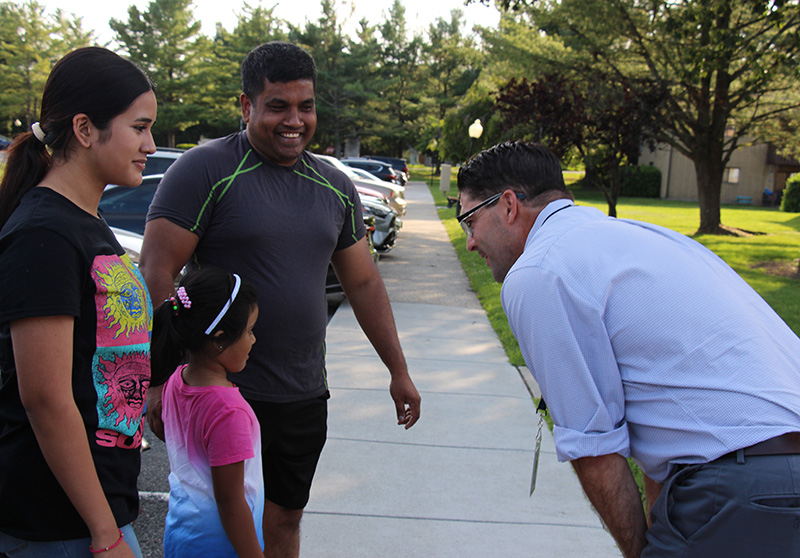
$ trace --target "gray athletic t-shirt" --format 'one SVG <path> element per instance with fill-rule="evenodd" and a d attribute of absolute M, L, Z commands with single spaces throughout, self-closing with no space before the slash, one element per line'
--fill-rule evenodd
<path fill-rule="evenodd" d="M 323 395 L 327 389 L 324 356 L 324 344 L 327 315 L 325 286 L 328 264 L 334 251 L 349 247 L 365 236 L 361 205 L 354 185 L 344 174 L 304 152 L 293 167 L 284 167 L 266 160 L 253 149 L 243 131 L 188 150 L 170 167 L 160 184 L 146 219 L 164 218 L 198 235 L 199 241 L 190 267 L 213 266 L 237 273 L 256 287 L 260 315 L 255 327 L 256 341 L 245 370 L 229 376 L 246 398 L 272 402 L 300 401 Z"/>

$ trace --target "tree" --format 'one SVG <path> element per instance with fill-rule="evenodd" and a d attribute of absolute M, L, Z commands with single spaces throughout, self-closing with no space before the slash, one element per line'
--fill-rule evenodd
<path fill-rule="evenodd" d="M 636 0 L 573 0 L 551 1 L 501 0 L 506 8 L 516 8 L 517 17 L 526 18 L 532 25 L 531 34 L 555 38 L 605 72 L 625 77 L 632 82 L 645 77 L 666 92 L 658 140 L 669 144 L 693 161 L 697 176 L 700 217 L 699 233 L 725 234 L 720 217 L 720 196 L 723 173 L 731 155 L 745 135 L 752 132 L 756 125 L 798 106 L 797 101 L 786 95 L 795 85 L 798 74 L 797 58 L 800 53 L 800 5 L 782 0 L 654 0 L 646 3 Z"/>
<path fill-rule="evenodd" d="M 609 216 L 616 216 L 616 206 L 621 184 L 620 168 L 626 164 L 636 164 L 642 144 L 649 139 L 658 122 L 656 116 L 664 95 L 654 84 L 643 82 L 633 84 L 616 74 L 608 75 L 588 68 L 577 74 L 558 72 L 547 74 L 535 82 L 512 80 L 498 92 L 497 104 L 504 119 L 505 127 L 513 136 L 546 143 L 562 160 L 571 149 L 577 150 L 585 165 L 587 182 L 601 190 L 607 202 Z"/>
<path fill-rule="evenodd" d="M 88 46 L 94 42 L 93 33 L 82 30 L 80 18 L 66 16 L 60 9 L 54 15 L 46 16 L 44 7 L 34 0 L 19 4 L 5 2 L 0 5 L 0 130 L 9 133 L 14 129 L 29 130 L 32 123 L 39 118 L 41 96 L 45 83 L 53 64 L 66 53 L 77 47 Z"/>
<path fill-rule="evenodd" d="M 463 14 L 461 10 L 453 9 L 450 20 L 439 18 L 428 27 L 427 39 L 422 48 L 424 58 L 423 75 L 426 79 L 428 94 L 423 100 L 424 114 L 422 121 L 422 132 L 417 146 L 420 151 L 427 151 L 434 154 L 437 170 L 440 159 L 439 145 L 442 137 L 442 131 L 447 111 L 455 107 L 464 96 L 480 74 L 480 62 L 482 58 L 475 45 L 474 37 L 469 35 L 465 36 Z M 432 149 L 429 144 L 435 139 L 436 148 Z"/>
<path fill-rule="evenodd" d="M 110 25 L 116 38 L 131 59 L 146 71 L 156 83 L 158 104 L 158 119 L 154 129 L 156 135 L 165 138 L 168 146 L 174 147 L 176 131 L 185 129 L 198 121 L 207 109 L 201 101 L 204 78 L 201 69 L 210 56 L 210 41 L 200 34 L 200 23 L 194 20 L 190 0 L 155 0 L 150 3 L 146 12 L 140 12 L 136 5 L 128 8 L 128 22 L 112 19 Z"/>
<path fill-rule="evenodd" d="M 423 94 L 419 87 L 422 37 L 415 35 L 409 39 L 406 25 L 405 10 L 400 0 L 394 0 L 386 20 L 379 26 L 380 40 L 380 68 L 376 78 L 379 95 L 374 107 L 377 126 L 370 131 L 378 138 L 376 145 L 381 152 L 393 156 L 400 156 L 406 148 L 417 143 L 416 139 L 417 129 L 416 123 L 421 113 L 421 101 Z"/>
<path fill-rule="evenodd" d="M 290 39 L 306 48 L 315 60 L 318 71 L 316 93 L 316 101 L 318 120 L 316 142 L 320 145 L 332 145 L 335 156 L 341 156 L 343 140 L 348 133 L 358 127 L 363 119 L 363 108 L 374 95 L 370 90 L 369 70 L 376 64 L 375 53 L 358 47 L 343 31 L 333 0 L 321 0 L 322 13 L 317 23 L 307 22 L 304 29 L 294 28 L 290 29 Z"/>
<path fill-rule="evenodd" d="M 206 108 L 198 124 L 192 127 L 191 131 L 213 137 L 227 134 L 241 128 L 241 112 L 239 102 L 241 87 L 240 69 L 243 59 L 254 48 L 270 40 L 287 40 L 286 25 L 284 21 L 274 16 L 274 8 L 265 8 L 260 5 L 255 6 L 245 3 L 241 13 L 237 14 L 237 24 L 233 31 L 228 31 L 218 24 L 208 60 L 204 63 L 197 78 L 202 84 L 200 101 Z"/>

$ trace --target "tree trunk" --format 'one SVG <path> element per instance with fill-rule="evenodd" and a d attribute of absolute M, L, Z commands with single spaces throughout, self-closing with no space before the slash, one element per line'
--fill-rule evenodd
<path fill-rule="evenodd" d="M 721 187 L 724 170 L 721 157 L 702 157 L 694 158 L 697 181 L 697 185 L 700 215 L 700 226 L 695 234 L 725 234 L 721 224 L 720 200 L 721 194 Z"/>
<path fill-rule="evenodd" d="M 608 182 L 607 187 L 604 192 L 608 206 L 608 215 L 611 217 L 617 217 L 616 207 L 617 205 L 620 189 L 620 173 L 619 162 L 615 160 L 608 163 L 607 173 L 608 177 Z"/>

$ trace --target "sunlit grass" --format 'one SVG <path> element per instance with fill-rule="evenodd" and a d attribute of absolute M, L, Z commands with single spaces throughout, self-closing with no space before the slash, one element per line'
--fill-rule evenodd
<path fill-rule="evenodd" d="M 694 237 L 724 260 L 735 270 L 765 299 L 796 333 L 800 334 L 800 282 L 797 278 L 771 274 L 763 264 L 768 263 L 794 265 L 800 256 L 800 214 L 782 212 L 774 208 L 724 205 L 721 210 L 722 220 L 725 225 L 758 234 L 743 237 L 733 236 L 699 235 Z M 465 250 L 465 234 L 456 224 L 454 210 L 440 207 L 446 205 L 445 197 L 439 189 L 438 178 L 431 179 L 430 169 L 412 169 L 412 179 L 426 181 L 429 185 L 441 218 L 445 225 L 472 285 L 504 343 L 510 337 L 503 332 L 508 326 L 501 308 L 497 317 L 499 303 L 499 285 L 495 285 L 488 268 L 480 257 Z M 639 220 L 657 224 L 688 235 L 693 235 L 699 224 L 699 211 L 697 203 L 643 198 L 620 198 L 617 207 L 617 217 Z M 607 212 L 607 205 L 602 195 L 595 191 L 574 190 L 577 202 Z M 513 364 L 518 364 L 519 351 L 512 336 L 506 349 Z M 568 186 L 580 176 L 576 173 L 564 173 Z M 457 190 L 454 178 L 447 196 L 457 197 Z"/>

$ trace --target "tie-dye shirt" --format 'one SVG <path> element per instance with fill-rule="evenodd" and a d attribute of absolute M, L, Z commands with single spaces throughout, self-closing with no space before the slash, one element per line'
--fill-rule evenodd
<path fill-rule="evenodd" d="M 83 419 L 97 474 L 119 526 L 135 520 L 139 509 L 137 485 L 143 424 L 142 417 L 150 375 L 149 341 L 152 324 L 152 305 L 142 277 L 104 221 L 79 208 L 49 188 L 34 188 L 24 196 L 19 206 L 0 233 L 0 369 L 2 376 L 0 396 L 0 532 L 29 540 L 61 540 L 88 537 L 89 531 L 46 464 L 20 400 L 9 323 L 24 318 L 54 316 L 74 316 L 72 387 L 74 400 Z"/>
<path fill-rule="evenodd" d="M 169 508 L 164 537 L 164 558 L 211 556 L 217 558 L 236 557 L 236 553 L 225 532 L 218 513 L 211 476 L 211 467 L 223 466 L 244 461 L 245 498 L 252 512 L 256 532 L 263 549 L 262 522 L 264 500 L 259 425 L 255 415 L 236 387 L 208 386 L 197 387 L 184 384 L 181 366 L 165 384 L 162 396 L 162 416 L 171 472 L 169 476 L 170 490 Z"/>

